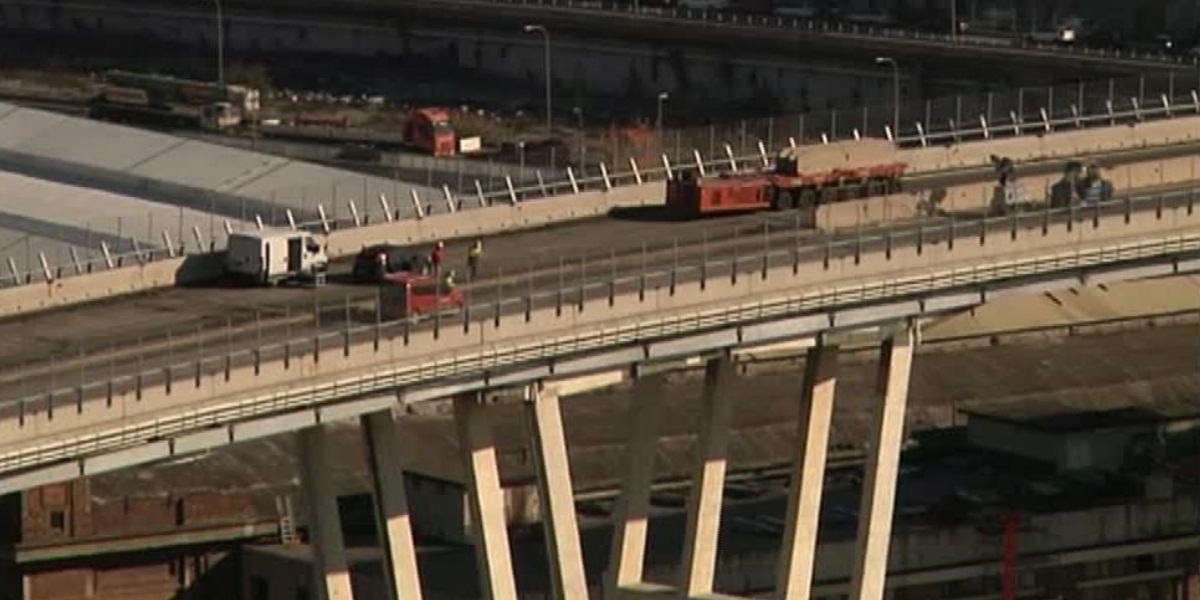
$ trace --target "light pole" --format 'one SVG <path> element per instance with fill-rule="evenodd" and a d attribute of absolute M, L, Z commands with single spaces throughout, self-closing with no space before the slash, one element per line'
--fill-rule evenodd
<path fill-rule="evenodd" d="M 875 57 L 875 63 L 878 65 L 891 65 L 893 72 L 893 118 L 892 125 L 894 137 L 899 138 L 900 118 L 900 75 L 897 63 L 892 57 Z"/>
<path fill-rule="evenodd" d="M 216 10 L 216 33 L 218 60 L 218 82 L 221 86 L 225 86 L 224 61 L 224 45 L 223 22 L 223 13 L 221 0 L 213 0 Z"/>
<path fill-rule="evenodd" d="M 552 135 L 552 83 L 550 34 L 544 26 L 537 24 L 526 24 L 523 29 L 527 33 L 540 33 L 543 38 L 544 44 L 544 65 L 545 87 L 546 121 L 547 135 Z"/>
<path fill-rule="evenodd" d="M 669 98 L 668 92 L 664 91 L 658 93 L 656 103 L 656 136 L 659 142 L 660 148 L 663 144 L 662 136 L 663 122 L 663 112 L 664 104 Z"/>
<path fill-rule="evenodd" d="M 950 0 L 949 4 L 950 6 L 951 36 L 952 39 L 957 40 L 958 36 L 958 31 L 957 0 Z"/>

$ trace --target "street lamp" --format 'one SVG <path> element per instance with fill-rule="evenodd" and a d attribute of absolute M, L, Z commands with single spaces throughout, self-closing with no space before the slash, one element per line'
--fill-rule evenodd
<path fill-rule="evenodd" d="M 552 88 L 551 55 L 550 36 L 548 31 L 544 26 L 537 24 L 526 24 L 523 29 L 527 33 L 540 33 L 543 38 L 544 44 L 544 65 L 545 87 L 546 121 L 547 135 L 552 135 Z"/>
<path fill-rule="evenodd" d="M 221 0 L 213 0 L 216 10 L 216 33 L 218 60 L 218 82 L 221 86 L 225 86 L 224 61 L 224 45 L 223 22 L 223 13 Z"/>
<path fill-rule="evenodd" d="M 669 99 L 669 95 L 667 91 L 658 92 L 656 107 L 656 134 L 659 140 L 660 146 L 662 143 L 663 113 L 664 102 Z"/>
<path fill-rule="evenodd" d="M 893 119 L 892 124 L 894 137 L 899 137 L 900 119 L 900 75 L 898 65 L 894 59 L 890 57 L 876 57 L 874 62 L 878 65 L 891 65 L 893 72 Z"/>

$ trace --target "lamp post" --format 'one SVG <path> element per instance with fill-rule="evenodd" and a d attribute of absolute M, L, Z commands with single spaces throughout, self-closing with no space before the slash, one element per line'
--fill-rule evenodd
<path fill-rule="evenodd" d="M 572 108 L 572 112 L 577 118 L 577 133 L 576 133 L 578 148 L 577 164 L 583 166 L 586 160 L 586 156 L 584 132 L 584 120 L 583 109 L 579 105 Z"/>
<path fill-rule="evenodd" d="M 656 136 L 659 142 L 660 148 L 663 144 L 662 136 L 663 122 L 663 114 L 664 104 L 669 98 L 668 92 L 664 91 L 658 93 L 656 101 Z"/>
<path fill-rule="evenodd" d="M 892 124 L 894 137 L 899 138 L 900 102 L 900 77 L 898 65 L 892 57 L 875 57 L 875 63 L 878 65 L 891 65 L 893 72 L 893 119 Z"/>
<path fill-rule="evenodd" d="M 527 33 L 538 33 L 542 36 L 544 44 L 544 66 L 545 88 L 546 120 L 547 135 L 552 134 L 552 83 L 550 34 L 544 26 L 537 24 L 526 24 L 523 29 Z"/>
<path fill-rule="evenodd" d="M 213 0 L 216 10 L 216 40 L 218 59 L 218 82 L 221 86 L 225 86 L 224 51 L 223 14 L 221 0 Z"/>

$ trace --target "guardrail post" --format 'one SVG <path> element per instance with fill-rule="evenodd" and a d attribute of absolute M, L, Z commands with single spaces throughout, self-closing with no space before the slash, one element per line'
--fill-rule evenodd
<path fill-rule="evenodd" d="M 343 353 L 344 357 L 349 357 L 350 353 L 351 331 L 351 324 L 352 312 L 349 294 L 344 299 L 344 307 L 345 327 L 343 333 L 344 344 L 343 345 Z"/>
<path fill-rule="evenodd" d="M 1131 220 L 1132 206 L 1132 202 L 1131 195 L 1126 195 L 1123 201 L 1123 205 L 1124 219 L 1125 224 L 1130 224 Z"/>
<path fill-rule="evenodd" d="M 163 368 L 165 394 L 169 396 L 172 392 L 173 376 L 173 369 L 171 365 L 168 365 Z"/>
<path fill-rule="evenodd" d="M 206 247 L 207 247 L 204 243 L 203 237 L 200 231 L 199 227 L 194 225 L 192 229 L 193 236 L 197 246 L 198 252 L 204 252 Z M 215 248 L 209 247 L 210 252 Z"/>
<path fill-rule="evenodd" d="M 918 138 L 922 147 L 928 147 L 928 141 L 926 136 L 924 127 L 922 123 L 918 121 L 919 122 L 915 122 L 915 128 L 918 134 Z"/>
<path fill-rule="evenodd" d="M 463 324 L 463 333 L 468 335 L 470 331 L 471 315 L 471 304 L 469 298 L 463 305 L 462 310 Z"/>
<path fill-rule="evenodd" d="M 69 249 L 70 256 L 74 267 L 75 273 L 78 275 L 83 273 L 83 268 L 76 247 L 72 246 Z"/>
<path fill-rule="evenodd" d="M 20 285 L 24 283 L 23 279 L 14 259 L 10 257 L 7 257 L 7 262 L 15 285 Z"/>
<path fill-rule="evenodd" d="M 171 238 L 168 230 L 164 229 L 162 232 L 162 238 L 169 258 L 174 258 L 178 255 L 176 249 L 174 246 L 172 238 Z M 72 254 L 72 258 L 76 259 L 74 252 L 74 247 L 71 248 Z M 78 270 L 78 263 L 76 262 L 77 272 Z"/>
<path fill-rule="evenodd" d="M 454 197 L 446 183 L 442 185 L 443 196 L 449 213 L 453 213 L 457 212 L 458 207 Z"/>
<path fill-rule="evenodd" d="M 106 241 L 101 241 L 100 244 L 103 256 L 104 256 L 106 267 L 110 270 L 115 268 L 111 252 Z M 20 278 L 14 262 L 10 257 L 9 260 L 10 267 L 19 281 Z"/>
<path fill-rule="evenodd" d="M 641 185 L 643 181 L 638 164 L 635 158 L 631 156 L 629 159 L 631 170 L 637 185 Z"/>
<path fill-rule="evenodd" d="M 402 328 L 402 338 L 404 346 L 408 346 L 410 342 L 412 325 L 412 318 L 404 318 Z"/>
<path fill-rule="evenodd" d="M 322 204 L 317 204 L 318 213 L 323 233 L 328 234 L 331 230 L 331 226 L 324 207 Z M 230 232 L 230 228 L 227 220 L 226 222 L 226 231 L 228 236 Z M 414 188 L 413 193 L 415 198 L 416 192 Z"/>
<path fill-rule="evenodd" d="M 923 255 L 923 247 L 924 243 L 925 233 L 924 225 L 920 224 L 917 228 L 916 237 L 916 252 L 918 256 Z"/>
<path fill-rule="evenodd" d="M 670 181 L 674 179 L 671 163 L 669 158 L 664 152 L 661 156 L 661 158 L 665 172 L 666 180 Z"/>
<path fill-rule="evenodd" d="M 735 240 L 735 243 L 733 247 L 733 253 L 731 263 L 731 271 L 730 275 L 731 279 L 731 285 L 736 286 L 738 281 L 738 273 L 740 266 L 740 249 Z"/>
<path fill-rule="evenodd" d="M 988 122 L 986 117 L 982 114 L 978 117 L 982 134 L 985 140 L 991 139 L 990 131 Z"/>
<path fill-rule="evenodd" d="M 951 213 L 948 225 L 947 249 L 953 252 L 956 235 L 956 220 L 953 213 Z"/>
<path fill-rule="evenodd" d="M 1194 110 L 1196 113 L 1200 114 L 1200 93 L 1197 92 L 1197 90 L 1192 90 L 1190 93 Z"/>
<path fill-rule="evenodd" d="M 524 298 L 524 312 L 525 322 L 527 323 L 531 321 L 531 317 L 533 300 L 531 295 L 526 295 Z"/>
<path fill-rule="evenodd" d="M 1195 197 L 1195 188 L 1190 188 L 1188 192 L 1187 206 L 1186 213 L 1189 217 L 1193 214 L 1193 210 Z"/>
<path fill-rule="evenodd" d="M 828 145 L 830 141 L 829 138 L 828 134 L 824 132 L 823 131 L 820 135 L 821 144 L 824 145 Z"/>
<path fill-rule="evenodd" d="M 857 267 L 861 262 L 862 242 L 862 234 L 861 223 L 857 226 L 854 244 L 854 263 Z"/>
<path fill-rule="evenodd" d="M 573 194 L 579 194 L 579 187 L 578 182 L 572 167 L 568 165 L 566 170 L 571 186 Z"/>
<path fill-rule="evenodd" d="M 1022 132 L 1021 124 L 1022 126 L 1022 116 L 1020 116 L 1014 111 L 1010 110 L 1009 113 L 1010 118 L 1014 133 L 1014 135 L 1019 137 Z"/>
<path fill-rule="evenodd" d="M 1014 241 L 1016 240 L 1018 235 L 1019 219 L 1018 213 L 1015 210 L 1010 213 L 1010 239 Z"/>
<path fill-rule="evenodd" d="M 728 143 L 724 143 L 723 146 L 727 159 L 729 163 L 731 172 L 737 173 L 739 171 L 739 167 L 733 151 L 731 145 Z"/>
<path fill-rule="evenodd" d="M 852 135 L 855 141 L 861 141 L 861 134 L 858 128 L 852 128 Z"/>
<path fill-rule="evenodd" d="M 1098 201 L 1092 205 L 1093 211 L 1093 216 L 1092 220 L 1093 222 L 1093 229 L 1098 229 L 1099 227 L 1101 212 L 1100 202 Z"/>
<path fill-rule="evenodd" d="M 1109 117 L 1110 122 L 1110 126 L 1116 126 L 1117 122 L 1115 117 L 1115 113 L 1114 106 L 1112 98 L 1110 98 L 1105 101 L 1106 111 Z"/>
<path fill-rule="evenodd" d="M 797 148 L 797 142 L 795 137 L 789 136 L 787 141 L 790 148 Z"/>
<path fill-rule="evenodd" d="M 757 147 L 759 152 L 761 163 L 764 168 L 769 167 L 770 163 L 766 148 L 763 141 L 759 140 L 757 143 Z"/>
<path fill-rule="evenodd" d="M 612 189 L 612 185 L 608 170 L 606 165 L 602 160 L 599 165 L 601 171 L 602 179 L 605 189 L 605 191 L 609 191 Z"/>
<path fill-rule="evenodd" d="M 47 419 L 48 420 L 52 421 L 54 416 L 54 391 L 50 391 L 46 393 Z"/>
<path fill-rule="evenodd" d="M 540 191 L 541 191 L 543 198 L 549 197 L 550 194 L 546 186 L 544 178 L 542 173 L 539 168 L 538 170 L 535 170 L 535 175 L 538 185 Z"/>
<path fill-rule="evenodd" d="M 699 150 L 697 149 L 693 149 L 693 155 L 694 159 L 699 175 L 703 177 L 707 175 L 703 159 Z"/>
<path fill-rule="evenodd" d="M 196 331 L 197 341 L 197 348 L 194 377 L 195 387 L 200 388 L 202 384 L 203 366 L 204 360 L 202 330 L 198 324 Z"/>
<path fill-rule="evenodd" d="M 1043 123 L 1044 129 L 1046 133 L 1052 132 L 1052 128 L 1047 110 L 1044 108 L 1040 108 L 1039 110 Z"/>
<path fill-rule="evenodd" d="M 1082 120 L 1079 108 L 1075 103 L 1071 103 L 1069 107 L 1072 118 L 1077 129 L 1082 128 Z"/>
<path fill-rule="evenodd" d="M 893 234 L 890 223 L 885 234 L 885 259 L 890 261 L 892 259 L 893 241 Z"/>
<path fill-rule="evenodd" d="M 985 246 L 989 219 L 986 210 L 979 220 L 979 246 Z"/>
<path fill-rule="evenodd" d="M 474 182 L 475 188 L 479 205 L 482 208 L 488 206 L 487 198 L 485 196 L 480 182 L 477 178 Z"/>
<path fill-rule="evenodd" d="M 1140 106 L 1137 97 L 1131 97 L 1130 100 L 1134 115 L 1136 121 L 1142 121 L 1141 107 Z"/>
<path fill-rule="evenodd" d="M 46 257 L 46 253 L 42 252 L 37 252 L 37 262 L 42 264 L 42 276 L 46 278 L 47 283 L 54 282 L 54 272 L 50 268 L 50 263 L 47 262 Z"/>
<path fill-rule="evenodd" d="M 393 222 L 393 215 L 390 206 L 384 193 L 380 192 L 378 196 L 378 201 L 387 223 Z M 295 229 L 294 220 L 292 217 L 290 208 L 287 211 L 289 221 L 293 223 L 293 229 Z"/>
<path fill-rule="evenodd" d="M 1049 227 L 1051 212 L 1051 206 L 1048 200 L 1043 207 L 1041 227 L 1043 236 L 1047 236 L 1049 233 Z"/>
<path fill-rule="evenodd" d="M 561 318 L 564 300 L 564 259 L 560 257 L 558 270 L 559 280 L 556 295 L 556 316 Z"/>
<path fill-rule="evenodd" d="M 578 291 L 578 303 L 577 312 L 582 313 L 584 309 L 586 289 L 586 255 L 581 257 L 580 268 L 580 275 Z"/>
<path fill-rule="evenodd" d="M 1077 206 L 1073 203 L 1071 203 L 1068 208 L 1068 218 L 1066 226 L 1067 232 L 1072 232 L 1073 230 L 1074 223 L 1077 217 Z"/>
<path fill-rule="evenodd" d="M 423 219 L 425 216 L 424 206 L 417 190 L 414 188 L 410 190 L 411 201 L 414 208 L 414 213 L 417 219 Z"/>
<path fill-rule="evenodd" d="M 260 231 L 264 231 L 265 227 L 264 223 L 260 215 L 256 214 L 254 218 L 256 227 Z"/>
<path fill-rule="evenodd" d="M 1161 220 L 1163 216 L 1164 204 L 1164 197 L 1161 193 L 1157 196 L 1156 203 L 1156 220 Z"/>
<path fill-rule="evenodd" d="M 1167 117 L 1170 118 L 1172 117 L 1172 108 L 1169 100 L 1167 94 L 1163 94 L 1160 96 L 1161 100 L 1163 109 Z"/>
<path fill-rule="evenodd" d="M 516 192 L 514 188 L 511 176 L 505 174 L 505 180 L 508 193 L 509 197 L 510 205 L 516 206 L 519 200 Z M 577 188 L 576 191 L 577 194 Z"/>
<path fill-rule="evenodd" d="M 352 222 L 356 228 L 362 226 L 361 218 L 356 205 L 353 198 L 347 198 L 347 205 L 352 217 Z"/>
<path fill-rule="evenodd" d="M 824 270 L 829 270 L 831 265 L 832 245 L 832 239 L 827 237 L 823 249 L 823 266 Z"/>

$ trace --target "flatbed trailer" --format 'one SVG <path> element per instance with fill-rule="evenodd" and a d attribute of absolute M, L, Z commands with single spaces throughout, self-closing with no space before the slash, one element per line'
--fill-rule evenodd
<path fill-rule="evenodd" d="M 895 148 L 872 142 L 853 142 L 810 149 L 785 149 L 778 158 L 773 172 L 711 177 L 697 177 L 689 171 L 667 183 L 667 205 L 670 211 L 681 217 L 692 218 L 706 215 L 767 210 L 810 210 L 820 205 L 851 199 L 898 192 L 908 165 L 892 160 Z"/>

